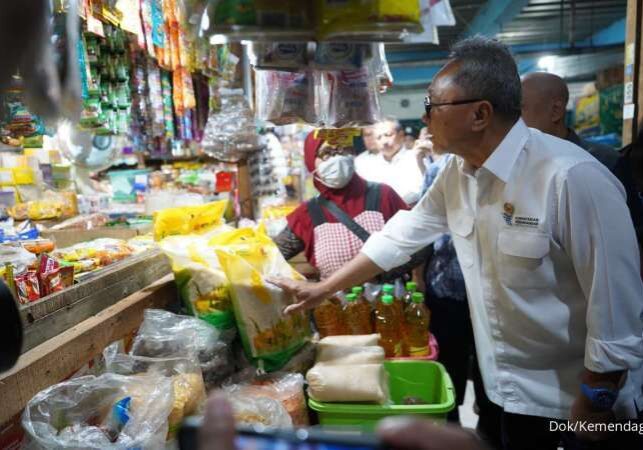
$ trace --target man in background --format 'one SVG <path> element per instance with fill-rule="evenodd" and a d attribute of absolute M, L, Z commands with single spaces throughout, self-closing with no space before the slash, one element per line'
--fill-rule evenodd
<path fill-rule="evenodd" d="M 565 120 L 566 107 L 569 100 L 569 93 L 567 85 L 563 79 L 556 75 L 544 72 L 536 72 L 525 75 L 522 79 L 522 117 L 528 127 L 535 128 L 546 133 L 574 143 L 588 152 L 607 167 L 611 172 L 615 168 L 619 155 L 617 151 L 608 146 L 589 142 L 581 138 L 570 128 L 566 125 Z"/>
<path fill-rule="evenodd" d="M 373 125 L 362 129 L 362 139 L 366 150 L 359 154 L 355 159 L 355 168 L 357 173 L 360 174 L 369 173 L 375 161 L 377 160 L 378 150 L 377 142 L 375 138 L 375 130 Z"/>
<path fill-rule="evenodd" d="M 417 152 L 404 147 L 404 131 L 398 121 L 394 119 L 387 119 L 374 126 L 375 137 L 379 153 L 367 167 L 356 166 L 357 173 L 363 178 L 369 181 L 382 183 L 390 185 L 405 202 L 410 205 L 416 204 L 420 197 L 423 177 L 417 162 Z"/>

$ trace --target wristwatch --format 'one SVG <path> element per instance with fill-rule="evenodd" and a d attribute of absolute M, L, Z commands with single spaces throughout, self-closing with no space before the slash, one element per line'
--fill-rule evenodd
<path fill-rule="evenodd" d="M 595 408 L 602 411 L 606 411 L 611 409 L 617 400 L 619 390 L 615 388 L 611 389 L 603 387 L 591 387 L 583 382 L 581 385 L 581 391 L 585 397 L 587 397 Z"/>

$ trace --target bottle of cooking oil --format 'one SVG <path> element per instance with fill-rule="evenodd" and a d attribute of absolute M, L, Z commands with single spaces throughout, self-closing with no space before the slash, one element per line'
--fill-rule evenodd
<path fill-rule="evenodd" d="M 412 303 L 407 306 L 405 310 L 405 350 L 408 352 L 406 356 L 417 357 L 428 356 L 430 352 L 429 345 L 429 329 L 431 313 L 424 304 L 424 297 L 422 293 L 415 292 L 412 296 Z"/>
<path fill-rule="evenodd" d="M 411 304 L 412 302 L 412 296 L 417 290 L 417 284 L 414 282 L 410 281 L 406 283 L 406 290 L 405 294 L 403 298 L 405 307 Z"/>
<path fill-rule="evenodd" d="M 348 333 L 354 335 L 373 334 L 372 319 L 372 309 L 369 303 L 363 298 L 351 293 L 346 296 L 347 303 L 344 307 L 344 316 L 346 323 Z"/>
<path fill-rule="evenodd" d="M 402 356 L 402 332 L 401 319 L 394 304 L 394 298 L 390 295 L 385 295 L 381 298 L 381 302 L 376 313 L 375 327 L 375 331 L 380 334 L 380 338 L 379 345 L 384 348 L 386 357 L 398 357 Z"/>
<path fill-rule="evenodd" d="M 315 308 L 313 313 L 316 326 L 321 338 L 328 336 L 341 335 L 348 335 L 341 302 L 337 297 L 333 297 L 326 300 L 316 308 Z"/>

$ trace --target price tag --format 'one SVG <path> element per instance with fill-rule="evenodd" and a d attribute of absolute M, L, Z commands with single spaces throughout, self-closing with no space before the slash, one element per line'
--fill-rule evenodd
<path fill-rule="evenodd" d="M 635 112 L 635 105 L 633 104 L 625 104 L 623 110 L 623 119 L 626 120 L 630 120 L 634 118 Z"/>

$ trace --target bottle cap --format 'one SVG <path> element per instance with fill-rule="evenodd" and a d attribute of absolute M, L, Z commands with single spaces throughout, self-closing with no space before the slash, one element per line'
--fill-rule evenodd
<path fill-rule="evenodd" d="M 394 290 L 394 286 L 390 284 L 384 284 L 382 289 L 385 294 L 392 294 Z"/>
<path fill-rule="evenodd" d="M 346 296 L 346 300 L 347 302 L 351 302 L 356 301 L 357 297 L 356 294 L 351 293 Z"/>
<path fill-rule="evenodd" d="M 393 304 L 394 299 L 393 296 L 389 295 L 384 295 L 382 298 L 382 303 L 386 305 L 390 305 Z"/>
<path fill-rule="evenodd" d="M 412 294 L 412 301 L 415 303 L 423 303 L 424 301 L 424 295 L 420 292 L 416 292 Z"/>
<path fill-rule="evenodd" d="M 364 288 L 361 286 L 356 286 L 352 288 L 352 293 L 357 294 L 355 295 L 360 295 L 364 292 Z"/>
<path fill-rule="evenodd" d="M 410 292 L 415 292 L 417 289 L 417 283 L 411 281 L 406 283 L 406 290 Z"/>

